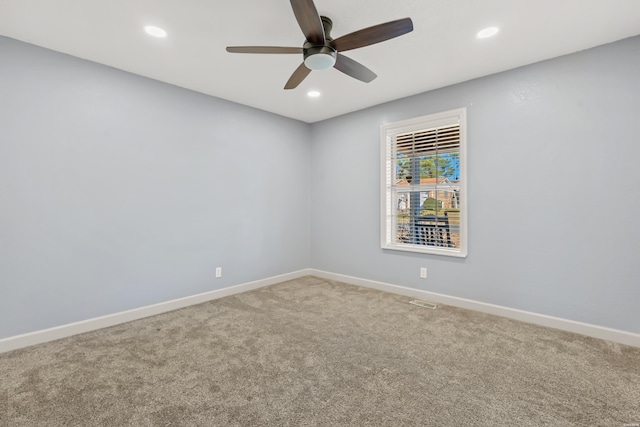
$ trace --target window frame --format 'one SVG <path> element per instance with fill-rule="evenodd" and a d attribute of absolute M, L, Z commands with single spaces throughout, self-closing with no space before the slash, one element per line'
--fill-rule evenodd
<path fill-rule="evenodd" d="M 468 253 L 468 234 L 467 219 L 468 215 L 467 198 L 467 142 L 466 107 L 460 108 L 395 122 L 383 123 L 380 127 L 381 148 L 380 177 L 380 241 L 382 250 L 392 250 L 466 258 Z M 394 171 L 397 158 L 391 158 L 393 145 L 395 145 L 395 135 L 433 129 L 453 124 L 458 124 L 460 128 L 460 176 L 459 180 L 460 190 L 459 198 L 460 208 L 460 248 L 451 248 L 396 242 L 392 238 L 397 226 L 394 222 L 397 207 L 394 202 L 393 191 L 396 177 Z"/>

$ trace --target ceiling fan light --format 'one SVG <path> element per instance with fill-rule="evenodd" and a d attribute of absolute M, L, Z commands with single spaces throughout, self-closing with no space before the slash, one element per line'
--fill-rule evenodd
<path fill-rule="evenodd" d="M 329 54 L 322 53 L 318 53 L 313 55 L 308 56 L 304 61 L 306 67 L 312 70 L 324 70 L 333 67 L 336 61 L 335 57 Z"/>
<path fill-rule="evenodd" d="M 304 63 L 307 68 L 311 70 L 324 70 L 333 67 L 336 61 L 337 51 L 333 48 L 329 46 L 313 46 L 309 47 L 305 47 L 304 56 Z"/>

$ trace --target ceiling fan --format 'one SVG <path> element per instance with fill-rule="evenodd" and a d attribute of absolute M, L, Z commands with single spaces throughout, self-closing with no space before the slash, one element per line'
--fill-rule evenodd
<path fill-rule="evenodd" d="M 340 53 L 346 51 L 374 44 L 409 33 L 413 30 L 413 24 L 411 18 L 405 18 L 373 26 L 334 39 L 329 35 L 332 28 L 332 21 L 324 16 L 319 16 L 313 0 L 290 0 L 293 11 L 306 40 L 302 47 L 252 46 L 233 46 L 225 48 L 230 53 L 278 54 L 303 54 L 304 61 L 294 72 L 283 89 L 294 89 L 305 79 L 312 70 L 324 70 L 332 67 L 358 80 L 368 83 L 378 77 L 371 70 L 356 61 L 345 56 Z"/>

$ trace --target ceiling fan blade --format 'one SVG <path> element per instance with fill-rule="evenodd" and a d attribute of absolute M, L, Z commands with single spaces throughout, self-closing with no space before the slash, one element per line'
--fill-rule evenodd
<path fill-rule="evenodd" d="M 303 54 L 303 48 L 289 47 L 261 46 L 232 46 L 226 48 L 227 52 L 234 53 L 243 53 L 266 54 Z"/>
<path fill-rule="evenodd" d="M 312 71 L 306 67 L 303 62 L 294 72 L 289 79 L 285 85 L 284 89 L 293 89 L 297 87 L 308 75 Z"/>
<path fill-rule="evenodd" d="M 290 0 L 292 8 L 298 23 L 303 33 L 308 41 L 313 44 L 317 44 L 321 45 L 325 43 L 325 37 L 324 30 L 321 19 L 314 4 L 313 0 Z"/>
<path fill-rule="evenodd" d="M 364 82 L 368 83 L 375 79 L 377 75 L 369 69 L 363 65 L 356 61 L 343 55 L 338 54 L 334 68 L 354 78 Z"/>
<path fill-rule="evenodd" d="M 388 22 L 370 27 L 345 35 L 334 40 L 332 44 L 339 52 L 346 51 L 374 44 L 409 33 L 413 30 L 413 24 L 411 18 L 404 18 L 397 20 Z"/>

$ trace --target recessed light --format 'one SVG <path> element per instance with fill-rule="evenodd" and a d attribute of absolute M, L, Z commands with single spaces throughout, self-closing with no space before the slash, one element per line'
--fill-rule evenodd
<path fill-rule="evenodd" d="M 166 37 L 167 34 L 165 30 L 161 28 L 154 26 L 146 26 L 144 29 L 148 34 L 153 36 L 156 37 L 162 38 Z"/>
<path fill-rule="evenodd" d="M 315 98 L 320 97 L 321 93 L 318 91 L 310 91 L 307 93 L 308 97 Z"/>
<path fill-rule="evenodd" d="M 495 35 L 499 32 L 499 28 L 497 27 L 489 27 L 482 30 L 477 33 L 476 37 L 481 39 L 491 37 Z"/>

